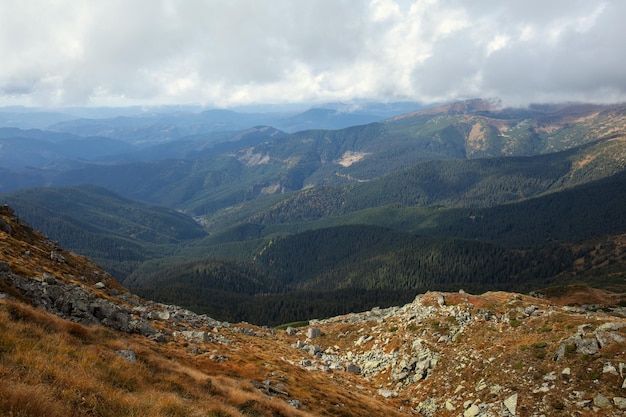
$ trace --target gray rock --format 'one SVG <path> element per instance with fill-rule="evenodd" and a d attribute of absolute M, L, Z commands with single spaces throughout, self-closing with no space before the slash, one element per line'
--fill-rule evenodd
<path fill-rule="evenodd" d="M 593 405 L 600 408 L 608 408 L 612 407 L 612 405 L 608 398 L 607 398 L 603 395 L 599 393 L 593 399 Z"/>
<path fill-rule="evenodd" d="M 626 338 L 615 332 L 601 331 L 596 330 L 595 335 L 599 345 L 602 349 L 609 347 L 613 342 L 618 343 L 622 343 L 626 342 Z"/>
<path fill-rule="evenodd" d="M 539 315 L 538 312 L 538 307 L 534 305 L 533 305 L 526 307 L 523 311 L 524 314 L 528 316 L 535 316 Z"/>
<path fill-rule="evenodd" d="M 156 320 L 163 320 L 161 321 L 169 320 L 171 317 L 171 315 L 169 311 L 165 310 L 166 311 L 156 311 L 151 313 L 151 317 Z"/>
<path fill-rule="evenodd" d="M 346 364 L 345 368 L 347 372 L 356 374 L 360 374 L 361 372 L 361 371 L 360 367 L 353 363 L 346 363 Z"/>
<path fill-rule="evenodd" d="M 580 354 L 590 355 L 597 354 L 599 347 L 598 342 L 596 338 L 581 338 L 575 340 L 576 348 L 576 352 Z"/>
<path fill-rule="evenodd" d="M 614 405 L 621 410 L 626 410 L 626 398 L 624 397 L 614 397 L 613 400 Z"/>
<path fill-rule="evenodd" d="M 617 369 L 610 363 L 606 363 L 603 367 L 603 374 L 605 374 L 609 373 L 617 376 L 618 374 Z"/>
<path fill-rule="evenodd" d="M 203 331 L 182 331 L 181 333 L 185 339 L 189 342 L 194 343 L 204 342 L 208 340 L 208 337 L 207 332 Z"/>
<path fill-rule="evenodd" d="M 320 337 L 321 333 L 320 329 L 316 327 L 311 327 L 307 329 L 306 334 L 307 338 L 310 339 L 314 339 Z"/>
<path fill-rule="evenodd" d="M 301 407 L 301 403 L 299 400 L 295 399 L 289 399 L 291 400 L 287 400 L 288 405 L 289 404 L 296 409 L 298 409 Z"/>
<path fill-rule="evenodd" d="M 397 392 L 384 389 L 379 389 L 378 392 L 378 394 L 385 398 L 394 398 L 398 396 Z"/>
<path fill-rule="evenodd" d="M 436 417 L 438 408 L 437 399 L 432 397 L 430 397 L 424 401 L 420 402 L 416 408 L 420 413 L 422 415 L 426 417 Z"/>
<path fill-rule="evenodd" d="M 60 263 L 64 264 L 67 262 L 66 258 L 56 251 L 51 251 L 50 255 L 50 259 L 58 263 Z"/>
<path fill-rule="evenodd" d="M 286 335 L 292 336 L 296 334 L 296 330 L 292 327 L 290 326 L 286 328 L 285 331 L 288 334 Z"/>
<path fill-rule="evenodd" d="M 165 334 L 161 332 L 157 332 L 157 333 L 151 336 L 149 339 L 158 343 L 166 343 L 170 341 L 170 338 Z"/>
<path fill-rule="evenodd" d="M 123 358 L 125 360 L 129 362 L 136 362 L 137 360 L 135 353 L 131 350 L 118 350 L 114 353 L 119 356 Z"/>
<path fill-rule="evenodd" d="M 47 272 L 44 272 L 42 275 L 42 281 L 46 283 L 46 284 L 53 285 L 57 284 L 57 279 L 55 275 Z"/>
<path fill-rule="evenodd" d="M 596 331 L 617 331 L 623 327 L 626 326 L 626 323 L 622 322 L 607 322 L 597 327 Z"/>
<path fill-rule="evenodd" d="M 103 289 L 107 286 L 101 281 L 100 281 L 95 284 L 94 283 L 94 288 L 99 289 Z"/>
<path fill-rule="evenodd" d="M 136 320 L 134 319 L 129 321 L 128 329 L 127 332 L 132 333 L 136 333 L 145 336 L 151 336 L 157 334 L 156 329 L 148 322 L 144 320 Z"/>

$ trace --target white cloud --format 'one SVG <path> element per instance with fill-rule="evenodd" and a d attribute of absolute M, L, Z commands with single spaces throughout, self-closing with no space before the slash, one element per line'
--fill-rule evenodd
<path fill-rule="evenodd" d="M 505 103 L 523 104 L 532 101 L 582 100 L 595 101 L 626 101 L 626 74 L 622 69 L 626 61 L 626 31 L 621 21 L 626 14 L 626 2 L 615 0 L 598 3 L 578 0 L 524 1 L 481 0 L 469 2 L 458 0 L 341 0 L 91 0 L 24 1 L 0 0 L 0 104 L 67 105 L 199 103 L 224 106 L 248 103 L 341 100 L 356 98 L 391 100 L 402 98 L 428 102 L 465 97 L 501 97 Z"/>

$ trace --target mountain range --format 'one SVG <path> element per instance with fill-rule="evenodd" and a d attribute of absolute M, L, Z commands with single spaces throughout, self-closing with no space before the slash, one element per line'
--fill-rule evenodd
<path fill-rule="evenodd" d="M 492 101 L 467 100 L 382 118 L 382 111 L 369 123 L 339 128 L 342 124 L 369 122 L 366 110 L 351 113 L 334 109 L 318 109 L 295 115 L 271 115 L 276 125 L 249 124 L 270 120 L 269 115 L 216 112 L 129 115 L 111 119 L 80 119 L 52 125 L 49 130 L 3 129 L 7 161 L 40 150 L 68 145 L 74 154 L 54 151 L 31 167 L 5 164 L 0 172 L 1 201 L 9 204 L 28 222 L 72 250 L 90 256 L 139 295 L 186 307 L 222 320 L 274 324 L 404 303 L 426 290 L 502 290 L 526 292 L 553 285 L 584 284 L 616 291 L 624 291 L 624 237 L 626 233 L 626 105 L 565 104 L 532 106 L 522 109 L 501 109 Z M 110 141 L 116 146 L 80 153 L 81 148 Z M 297 131 L 308 120 L 318 120 L 317 128 Z M 8 145 L 23 142 L 23 148 Z"/>

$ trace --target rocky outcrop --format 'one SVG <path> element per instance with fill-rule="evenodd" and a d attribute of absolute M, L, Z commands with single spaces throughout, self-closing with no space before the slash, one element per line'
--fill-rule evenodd
<path fill-rule="evenodd" d="M 118 331 L 140 334 L 159 342 L 167 342 L 173 337 L 182 337 L 192 343 L 216 340 L 222 343 L 228 343 L 223 338 L 203 330 L 193 330 L 163 333 L 156 330 L 152 323 L 167 321 L 168 325 L 181 325 L 196 329 L 210 329 L 229 326 L 229 324 L 217 321 L 205 315 L 199 315 L 176 306 L 144 301 L 128 293 L 120 293 L 112 287 L 108 293 L 103 290 L 108 286 L 100 280 L 93 286 L 64 282 L 51 273 L 44 272 L 41 278 L 24 278 L 12 273 L 10 266 L 5 262 L 0 262 L 0 279 L 20 293 L 34 305 L 65 319 L 87 325 L 99 324 Z"/>
<path fill-rule="evenodd" d="M 25 278 L 7 272 L 0 274 L 0 278 L 9 281 L 13 287 L 19 291 L 35 305 L 66 319 L 88 325 L 101 324 L 112 329 L 130 333 L 136 333 L 148 336 L 153 336 L 157 332 L 150 323 L 134 314 L 132 308 L 121 303 L 117 303 L 98 295 L 89 287 L 76 284 L 69 284 L 57 279 L 51 274 L 44 274 L 42 280 Z"/>

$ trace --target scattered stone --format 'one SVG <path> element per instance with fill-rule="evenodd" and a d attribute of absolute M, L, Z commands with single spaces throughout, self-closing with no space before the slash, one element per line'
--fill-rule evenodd
<path fill-rule="evenodd" d="M 345 368 L 347 372 L 356 374 L 360 374 L 361 372 L 361 368 L 355 364 L 353 363 L 346 363 Z"/>
<path fill-rule="evenodd" d="M 555 372 L 551 372 L 547 374 L 543 377 L 544 381 L 553 381 L 557 379 Z"/>
<path fill-rule="evenodd" d="M 171 317 L 171 315 L 169 311 L 159 311 L 153 316 L 157 316 L 153 318 L 155 319 L 162 320 L 169 320 Z"/>
<path fill-rule="evenodd" d="M 446 399 L 445 406 L 446 410 L 451 411 L 457 410 L 456 409 L 456 408 L 449 398 L 447 401 Z"/>
<path fill-rule="evenodd" d="M 119 356 L 123 358 L 125 360 L 129 362 L 136 362 L 137 360 L 135 353 L 131 350 L 118 350 L 114 353 Z"/>
<path fill-rule="evenodd" d="M 603 374 L 605 374 L 609 373 L 614 375 L 618 375 L 617 369 L 610 363 L 608 363 L 603 366 Z"/>
<path fill-rule="evenodd" d="M 301 407 L 301 403 L 299 400 L 295 399 L 289 399 L 291 400 L 287 400 L 288 405 L 289 404 L 296 409 L 298 409 Z"/>
<path fill-rule="evenodd" d="M 56 251 L 51 251 L 50 255 L 50 259 L 56 262 L 64 264 L 67 262 L 66 258 L 64 257 Z"/>
<path fill-rule="evenodd" d="M 101 281 L 98 282 L 94 284 L 94 288 L 99 289 L 103 289 L 107 286 Z"/>
<path fill-rule="evenodd" d="M 487 385 L 484 379 L 481 379 L 476 386 L 475 391 L 478 392 L 483 390 L 487 388 Z"/>
<path fill-rule="evenodd" d="M 321 336 L 321 332 L 319 328 L 315 327 L 311 327 L 307 329 L 306 334 L 307 338 L 309 339 L 313 339 L 317 338 Z"/>
<path fill-rule="evenodd" d="M 567 367 L 562 370 L 561 374 L 563 378 L 564 379 L 569 380 L 571 376 L 571 369 L 568 367 Z"/>
<path fill-rule="evenodd" d="M 389 390 L 383 389 L 379 389 L 378 391 L 379 395 L 380 395 L 385 398 L 394 398 L 398 396 L 397 392 Z"/>
<path fill-rule="evenodd" d="M 475 417 L 479 415 L 480 413 L 480 409 L 476 404 L 472 404 L 471 406 L 464 411 L 463 416 L 466 417 Z"/>
<path fill-rule="evenodd" d="M 515 393 L 504 400 L 504 405 L 511 416 L 515 416 L 516 414 L 516 410 L 518 398 L 518 394 L 516 393 Z"/>
<path fill-rule="evenodd" d="M 437 304 L 441 307 L 445 305 L 445 298 L 443 294 L 438 294 L 437 297 Z"/>
<path fill-rule="evenodd" d="M 607 398 L 603 395 L 599 393 L 593 399 L 593 405 L 600 408 L 610 408 L 612 405 L 608 398 Z"/>
<path fill-rule="evenodd" d="M 154 341 L 158 343 L 167 343 L 170 341 L 170 337 L 169 337 L 165 334 L 161 332 L 157 332 L 157 333 L 151 336 L 150 335 L 150 340 Z"/>
<path fill-rule="evenodd" d="M 438 407 L 436 398 L 431 397 L 421 402 L 420 402 L 416 408 L 420 413 L 422 415 L 426 417 L 436 417 Z"/>
<path fill-rule="evenodd" d="M 296 330 L 292 327 L 291 326 L 287 327 L 285 331 L 287 335 L 292 336 L 296 334 Z"/>
<path fill-rule="evenodd" d="M 626 410 L 626 398 L 624 397 L 614 397 L 613 400 L 614 405 L 621 410 Z"/>
<path fill-rule="evenodd" d="M 208 340 L 208 336 L 207 332 L 203 331 L 182 331 L 181 333 L 185 340 L 192 343 L 197 343 L 204 342 Z"/>
<path fill-rule="evenodd" d="M 539 315 L 538 311 L 539 311 L 538 307 L 534 305 L 533 305 L 526 307 L 523 311 L 523 313 L 527 316 L 537 316 Z"/>
<path fill-rule="evenodd" d="M 291 346 L 297 349 L 303 349 L 306 345 L 305 343 L 299 340 L 297 341 Z"/>

